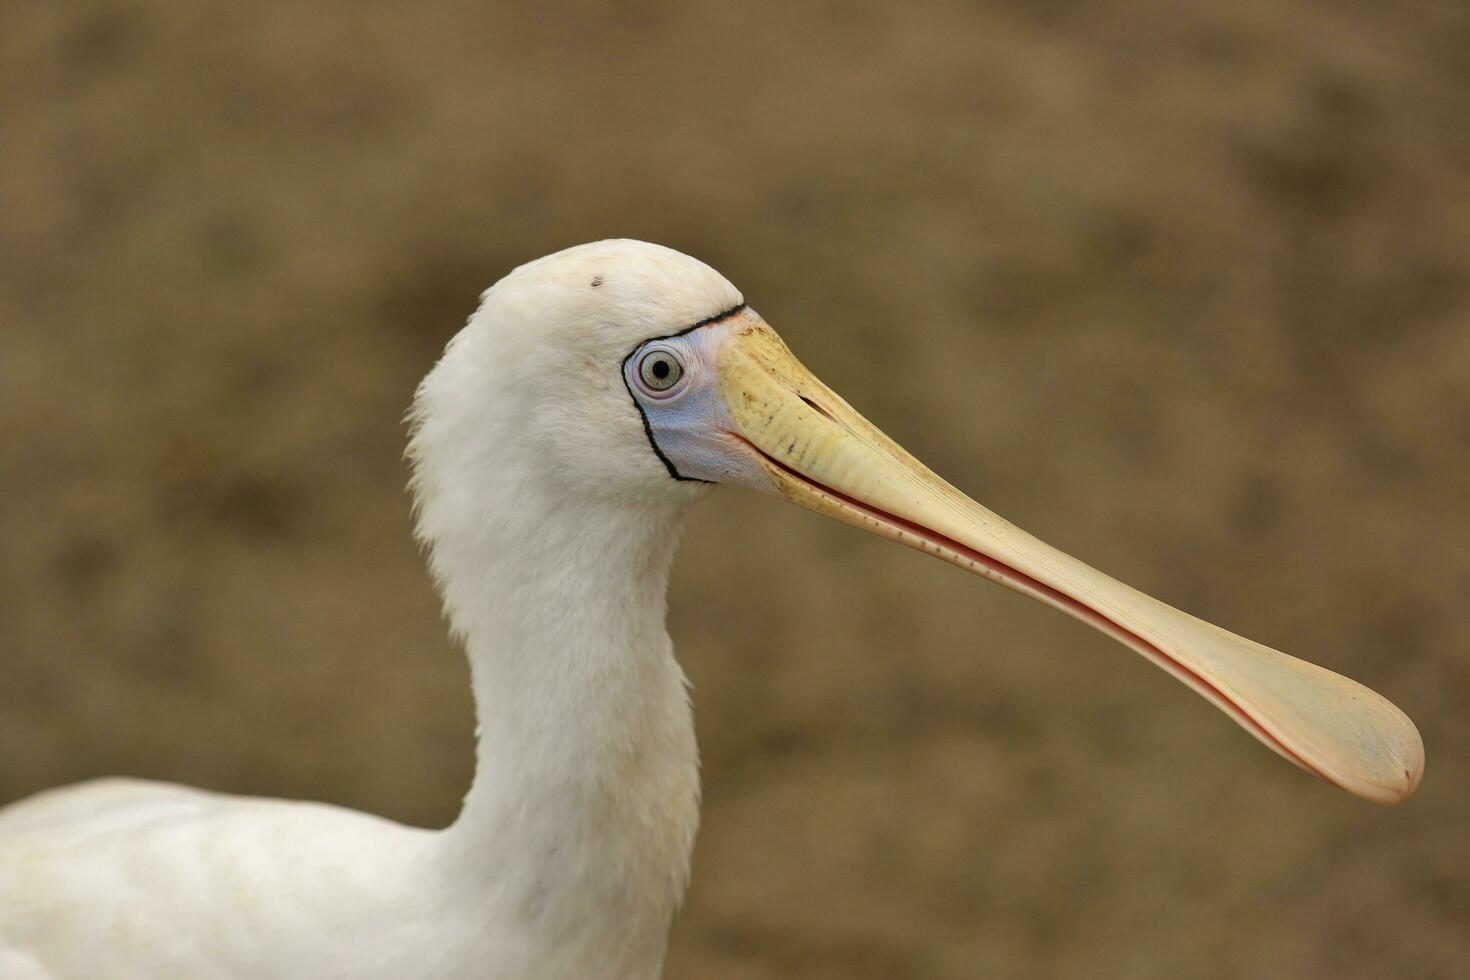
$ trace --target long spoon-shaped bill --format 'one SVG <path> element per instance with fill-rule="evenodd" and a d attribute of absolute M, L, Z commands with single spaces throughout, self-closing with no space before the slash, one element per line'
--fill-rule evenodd
<path fill-rule="evenodd" d="M 1091 625 L 1138 652 L 1205 697 L 1271 749 L 1302 768 L 1357 795 L 1381 803 L 1398 803 L 1415 791 L 1425 760 L 1420 736 L 1409 718 L 1384 697 L 1352 680 L 1228 632 L 1137 591 L 1027 534 L 950 486 L 878 430 L 803 367 L 769 327 L 752 315 L 730 338 L 719 358 L 719 386 L 741 436 L 755 451 L 775 490 L 796 503 L 933 555 L 1030 596 Z"/>

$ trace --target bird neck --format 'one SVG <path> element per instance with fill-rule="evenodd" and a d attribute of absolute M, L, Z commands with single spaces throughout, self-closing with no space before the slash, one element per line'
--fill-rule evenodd
<path fill-rule="evenodd" d="M 457 514 L 421 493 L 420 526 L 454 631 L 464 642 L 470 662 L 478 723 L 477 762 L 474 781 L 457 822 L 441 835 L 446 872 L 456 883 L 461 907 L 477 910 L 486 924 L 512 917 L 523 934 L 554 936 L 561 947 L 587 942 L 627 951 L 628 957 L 660 960 L 670 920 L 683 893 L 698 814 L 697 751 L 685 683 L 665 627 L 666 590 L 686 495 L 655 505 L 580 499 L 545 486 L 523 486 L 502 467 L 500 491 Z M 594 922 L 611 930 L 600 936 Z"/>

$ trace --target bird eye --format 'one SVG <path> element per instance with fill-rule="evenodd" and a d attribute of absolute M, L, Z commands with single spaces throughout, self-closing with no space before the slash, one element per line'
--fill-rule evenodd
<path fill-rule="evenodd" d="M 644 355 L 638 365 L 639 378 L 645 388 L 651 393 L 667 393 L 678 384 L 683 374 L 683 366 L 671 352 L 664 350 L 654 350 Z"/>

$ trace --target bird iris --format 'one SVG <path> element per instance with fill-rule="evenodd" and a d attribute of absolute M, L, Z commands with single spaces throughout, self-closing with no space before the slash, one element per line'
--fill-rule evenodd
<path fill-rule="evenodd" d="M 656 349 L 644 355 L 638 366 L 638 377 L 643 386 L 651 393 L 665 393 L 675 387 L 683 376 L 683 366 L 671 351 Z"/>

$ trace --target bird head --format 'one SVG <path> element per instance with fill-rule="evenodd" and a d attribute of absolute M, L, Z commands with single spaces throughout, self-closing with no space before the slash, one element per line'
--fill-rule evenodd
<path fill-rule="evenodd" d="M 711 485 L 726 484 L 761 490 L 915 549 L 1032 597 L 1091 625 L 1142 655 L 1203 696 L 1272 750 L 1296 765 L 1361 797 L 1395 803 L 1413 793 L 1423 770 L 1423 746 L 1414 724 L 1388 700 L 1354 681 L 1221 629 L 1145 595 L 1027 534 L 948 484 L 885 435 L 808 370 L 723 276 L 696 260 L 664 247 L 631 241 L 605 241 L 569 249 L 520 267 L 485 293 L 481 308 L 419 391 L 417 443 L 452 440 L 484 483 L 501 464 L 494 447 L 517 443 L 517 465 L 538 467 L 538 486 L 582 499 L 683 504 Z M 429 432 L 428 419 L 445 432 Z"/>

